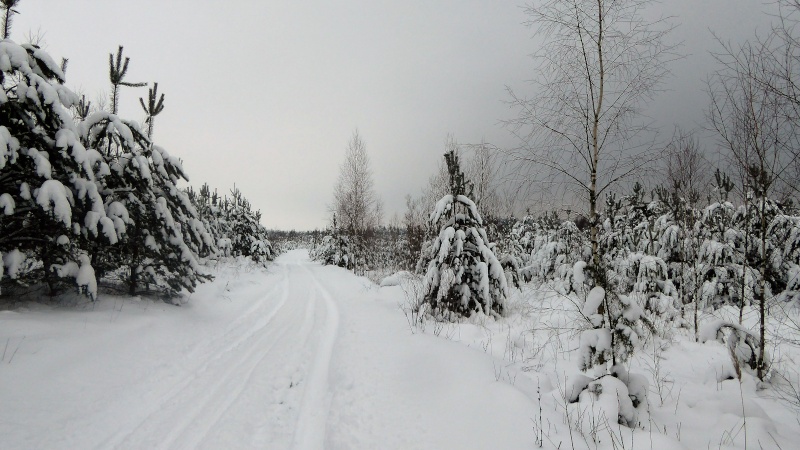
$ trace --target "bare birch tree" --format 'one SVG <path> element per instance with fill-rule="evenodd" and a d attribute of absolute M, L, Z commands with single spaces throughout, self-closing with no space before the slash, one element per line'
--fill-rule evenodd
<path fill-rule="evenodd" d="M 334 189 L 334 204 L 332 208 L 340 229 L 352 239 L 356 252 L 356 265 L 363 264 L 368 255 L 369 245 L 374 229 L 380 225 L 382 213 L 382 204 L 375 191 L 373 176 L 365 144 L 356 129 L 349 142 L 344 161 L 341 166 L 339 177 Z"/>
<path fill-rule="evenodd" d="M 642 15 L 652 0 L 542 0 L 527 6 L 524 11 L 530 17 L 526 25 L 536 28 L 536 34 L 546 41 L 534 57 L 539 64 L 535 86 L 538 92 L 531 98 L 519 96 L 509 89 L 512 104 L 518 108 L 519 116 L 507 124 L 525 144 L 511 153 L 530 174 L 526 182 L 537 187 L 559 191 L 577 203 L 591 223 L 592 266 L 597 270 L 601 264 L 600 248 L 598 244 L 598 210 L 602 195 L 650 161 L 654 143 L 642 106 L 654 96 L 667 73 L 666 63 L 675 58 L 675 47 L 664 40 L 672 28 L 665 19 L 648 20 Z"/>
<path fill-rule="evenodd" d="M 341 227 L 350 231 L 359 233 L 378 226 L 380 222 L 380 203 L 377 195 L 374 190 L 374 181 L 365 144 L 356 129 L 348 144 L 345 159 L 340 168 L 339 178 L 334 190 L 334 209 Z"/>
<path fill-rule="evenodd" d="M 782 45 L 773 46 L 768 39 L 745 43 L 736 49 L 726 44 L 723 53 L 715 56 L 722 67 L 709 80 L 710 105 L 708 119 L 727 155 L 738 172 L 738 182 L 745 205 L 741 224 L 744 234 L 741 260 L 742 264 L 742 302 L 745 302 L 745 283 L 748 271 L 757 270 L 754 294 L 759 313 L 759 353 L 757 363 L 757 376 L 763 380 L 766 375 L 765 340 L 767 305 L 773 292 L 772 285 L 774 281 L 773 266 L 769 258 L 770 244 L 769 228 L 773 219 L 780 210 L 780 200 L 785 199 L 794 188 L 787 175 L 796 163 L 799 137 L 795 112 L 797 106 L 786 86 L 780 70 L 776 70 L 775 49 Z"/>
<path fill-rule="evenodd" d="M 499 218 L 501 214 L 501 201 L 497 191 L 499 178 L 499 168 L 496 159 L 489 145 L 485 141 L 473 146 L 474 153 L 466 173 L 474 184 L 473 199 L 482 213 L 484 219 L 491 221 Z"/>
<path fill-rule="evenodd" d="M 705 158 L 700 141 L 695 133 L 677 129 L 671 141 L 665 150 L 664 156 L 666 164 L 664 178 L 666 186 L 683 199 L 693 208 L 697 207 L 699 201 L 703 200 L 703 195 L 711 180 L 712 175 L 709 161 Z"/>

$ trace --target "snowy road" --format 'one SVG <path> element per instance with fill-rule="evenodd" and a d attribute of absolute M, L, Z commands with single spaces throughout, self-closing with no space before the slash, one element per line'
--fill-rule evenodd
<path fill-rule="evenodd" d="M 205 336 L 187 352 L 181 364 L 188 375 L 173 383 L 161 385 L 155 380 L 156 388 L 145 395 L 152 398 L 149 409 L 134 426 L 114 434 L 100 447 L 147 448 L 224 448 L 232 439 L 245 447 L 265 448 L 276 444 L 277 438 L 297 449 L 322 448 L 329 401 L 327 381 L 331 357 L 338 326 L 338 312 L 332 298 L 318 282 L 312 270 L 291 259 L 284 258 L 276 267 L 280 281 L 260 297 L 220 334 Z"/>
<path fill-rule="evenodd" d="M 110 299 L 82 310 L 46 309 L 0 313 L 0 339 L 14 350 L 13 360 L 7 348 L 0 366 L 0 433 L 3 448 L 210 448 L 322 449 L 327 448 L 522 448 L 530 444 L 529 421 L 530 399 L 495 378 L 492 360 L 484 353 L 429 335 L 412 335 L 397 305 L 399 290 L 380 289 L 346 271 L 309 262 L 305 250 L 284 255 L 266 271 L 246 266 L 218 272 L 216 281 L 200 287 L 183 309 L 146 301 Z"/>

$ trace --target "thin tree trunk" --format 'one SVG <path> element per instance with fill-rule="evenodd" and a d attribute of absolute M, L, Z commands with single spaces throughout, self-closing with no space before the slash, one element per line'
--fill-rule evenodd
<path fill-rule="evenodd" d="M 138 273 L 137 269 L 138 263 L 138 255 L 139 257 L 138 247 L 134 245 L 133 248 L 132 260 L 129 266 L 130 267 L 129 284 L 129 295 L 135 295 L 138 282 Z"/>
<path fill-rule="evenodd" d="M 759 305 L 759 331 L 760 335 L 757 375 L 759 379 L 763 381 L 765 376 L 765 360 L 764 356 L 765 350 L 765 323 L 767 295 L 766 290 L 767 285 L 766 274 L 767 265 L 766 242 L 766 232 L 767 228 L 766 223 L 766 195 L 762 193 L 760 217 L 761 257 L 761 297 Z"/>
<path fill-rule="evenodd" d="M 746 210 L 745 215 L 745 235 L 743 251 L 742 266 L 741 291 L 739 310 L 739 324 L 742 324 L 743 320 L 743 310 L 745 306 L 746 278 L 747 266 L 748 268 L 747 259 L 747 247 L 750 237 L 749 228 L 750 220 L 749 222 L 750 210 L 747 204 L 747 194 L 745 194 L 745 206 Z"/>

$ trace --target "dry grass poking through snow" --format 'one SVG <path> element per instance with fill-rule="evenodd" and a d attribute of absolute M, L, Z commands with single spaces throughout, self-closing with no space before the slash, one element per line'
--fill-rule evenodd
<path fill-rule="evenodd" d="M 657 323 L 657 334 L 648 337 L 628 364 L 630 372 L 642 375 L 648 383 L 644 417 L 639 416 L 637 427 L 629 428 L 619 424 L 616 417 L 610 417 L 620 406 L 603 404 L 605 396 L 586 395 L 581 402 L 570 403 L 569 387 L 574 380 L 586 376 L 578 370 L 579 336 L 589 325 L 580 313 L 581 300 L 576 296 L 563 296 L 544 286 L 537 288 L 530 286 L 514 291 L 508 302 L 506 317 L 496 320 L 482 315 L 454 323 L 442 323 L 420 314 L 412 299 L 420 297 L 421 285 L 418 280 L 406 279 L 401 285 L 406 296 L 401 307 L 413 333 L 427 333 L 458 342 L 491 355 L 495 359 L 495 379 L 521 391 L 538 406 L 530 412 L 531 432 L 540 448 L 585 449 L 685 449 L 716 448 L 749 449 L 791 449 L 800 441 L 800 368 L 800 310 L 783 307 L 773 315 L 768 339 L 773 363 L 769 383 L 760 383 L 751 372 L 735 363 L 727 346 L 714 340 L 703 343 L 695 342 L 693 330 L 678 327 L 667 321 Z M 701 324 L 723 318 L 738 323 L 738 311 L 731 308 L 703 314 Z M 743 327 L 751 329 L 756 326 L 756 310 L 746 309 Z"/>

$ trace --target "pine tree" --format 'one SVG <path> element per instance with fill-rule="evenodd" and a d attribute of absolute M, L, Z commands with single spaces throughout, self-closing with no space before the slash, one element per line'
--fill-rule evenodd
<path fill-rule="evenodd" d="M 13 15 L 19 13 L 12 8 L 16 7 L 19 4 L 20 0 L 0 0 L 0 9 L 3 13 L 2 24 L 2 39 L 8 39 L 10 36 L 10 32 L 12 21 Z"/>
<path fill-rule="evenodd" d="M 119 45 L 116 59 L 112 53 L 109 54 L 109 79 L 112 85 L 111 100 L 111 114 L 117 114 L 119 102 L 119 93 L 121 86 L 132 87 L 144 87 L 148 83 L 133 83 L 124 81 L 124 77 L 126 76 L 130 59 L 129 57 L 122 58 L 123 46 Z"/>
<path fill-rule="evenodd" d="M 348 236 L 344 234 L 338 224 L 337 217 L 334 212 L 332 219 L 332 225 L 330 229 L 322 239 L 320 243 L 314 248 L 311 256 L 315 260 L 327 265 L 335 265 L 350 270 L 353 268 L 354 260 L 351 250 Z"/>
<path fill-rule="evenodd" d="M 190 187 L 185 192 L 191 203 L 198 213 L 198 218 L 200 222 L 210 235 L 210 241 L 216 243 L 216 247 L 212 246 L 207 246 L 204 254 L 209 254 L 209 250 L 213 248 L 220 256 L 247 257 L 260 264 L 265 264 L 277 257 L 278 249 L 268 240 L 268 232 L 260 222 L 261 212 L 257 210 L 253 210 L 250 203 L 244 196 L 240 190 L 234 187 L 231 191 L 231 197 L 219 198 L 216 190 L 212 193 L 208 184 L 203 184 L 198 194 Z"/>
<path fill-rule="evenodd" d="M 274 258 L 274 251 L 267 237 L 267 231 L 260 222 L 261 212 L 252 210 L 250 203 L 235 186 L 231 193 L 231 199 L 223 203 L 223 211 L 228 237 L 231 241 L 231 251 L 233 256 L 242 256 L 249 257 L 256 262 L 266 263 Z"/>
<path fill-rule="evenodd" d="M 774 289 L 780 301 L 797 303 L 800 299 L 800 216 L 795 215 L 779 214 L 773 220 L 768 231 L 769 235 L 773 237 L 773 243 L 770 247 L 770 262 L 777 275 L 776 285 Z"/>
<path fill-rule="evenodd" d="M 153 88 L 148 89 L 148 101 L 145 105 L 144 99 L 140 97 L 140 103 L 147 117 L 145 121 L 147 125 L 147 137 L 152 140 L 154 124 L 154 118 L 164 110 L 164 96 L 163 92 L 158 98 L 158 83 L 154 83 Z"/>
<path fill-rule="evenodd" d="M 0 42 L 0 59 L 7 62 L 0 73 L 0 157 L 0 203 L 3 212 L 0 216 L 0 248 L 9 278 L 27 277 L 30 282 L 46 281 L 52 293 L 57 293 L 58 274 L 77 279 L 91 297 L 96 296 L 96 282 L 93 269 L 85 260 L 82 247 L 76 242 L 86 239 L 104 245 L 115 244 L 124 232 L 120 218 L 125 216 L 124 208 L 112 207 L 97 181 L 109 169 L 99 152 L 84 147 L 78 138 L 81 130 L 74 123 L 69 110 L 80 102 L 76 94 L 63 86 L 64 76 L 61 69 L 46 52 L 34 45 L 18 45 L 7 39 Z M 32 265 L 33 270 L 21 270 L 20 261 L 26 257 L 42 263 Z"/>
<path fill-rule="evenodd" d="M 225 256 L 226 250 L 229 257 L 230 249 L 229 241 L 226 235 L 226 229 L 227 223 L 222 216 L 222 201 L 215 189 L 212 193 L 208 184 L 204 183 L 197 194 L 190 185 L 185 192 L 198 214 L 198 218 L 210 236 L 212 245 L 206 245 L 198 255 L 205 257 L 215 254 L 219 256 Z"/>
<path fill-rule="evenodd" d="M 180 160 L 152 142 L 136 123 L 122 119 L 116 115 L 120 86 L 143 86 L 143 83 L 128 83 L 123 80 L 128 70 L 129 58 L 123 58 L 121 45 L 115 58 L 109 54 L 110 80 L 112 84 L 112 112 L 99 111 L 86 115 L 89 105 L 79 105 L 78 115 L 81 142 L 88 148 L 100 149 L 109 169 L 99 179 L 103 190 L 109 193 L 110 200 L 123 206 L 128 213 L 125 239 L 120 242 L 120 251 L 107 253 L 95 252 L 95 261 L 103 273 L 113 268 L 126 267 L 129 293 L 134 294 L 143 286 L 154 286 L 166 291 L 171 297 L 184 288 L 192 292 L 197 283 L 212 278 L 199 266 L 199 255 L 215 247 L 214 241 L 185 192 L 177 187 L 178 181 L 187 179 Z M 157 102 L 158 111 L 163 110 L 163 102 Z"/>
<path fill-rule="evenodd" d="M 489 315 L 502 315 L 508 288 L 504 270 L 494 253 L 483 226 L 483 222 L 475 204 L 470 198 L 472 187 L 461 170 L 457 153 L 452 150 L 444 155 L 448 168 L 450 192 L 439 200 L 430 218 L 431 225 L 440 228 L 438 236 L 424 255 L 427 269 L 424 281 L 424 295 L 421 305 L 426 305 L 435 317 L 450 319 L 460 316 L 469 316 L 477 312 Z"/>

